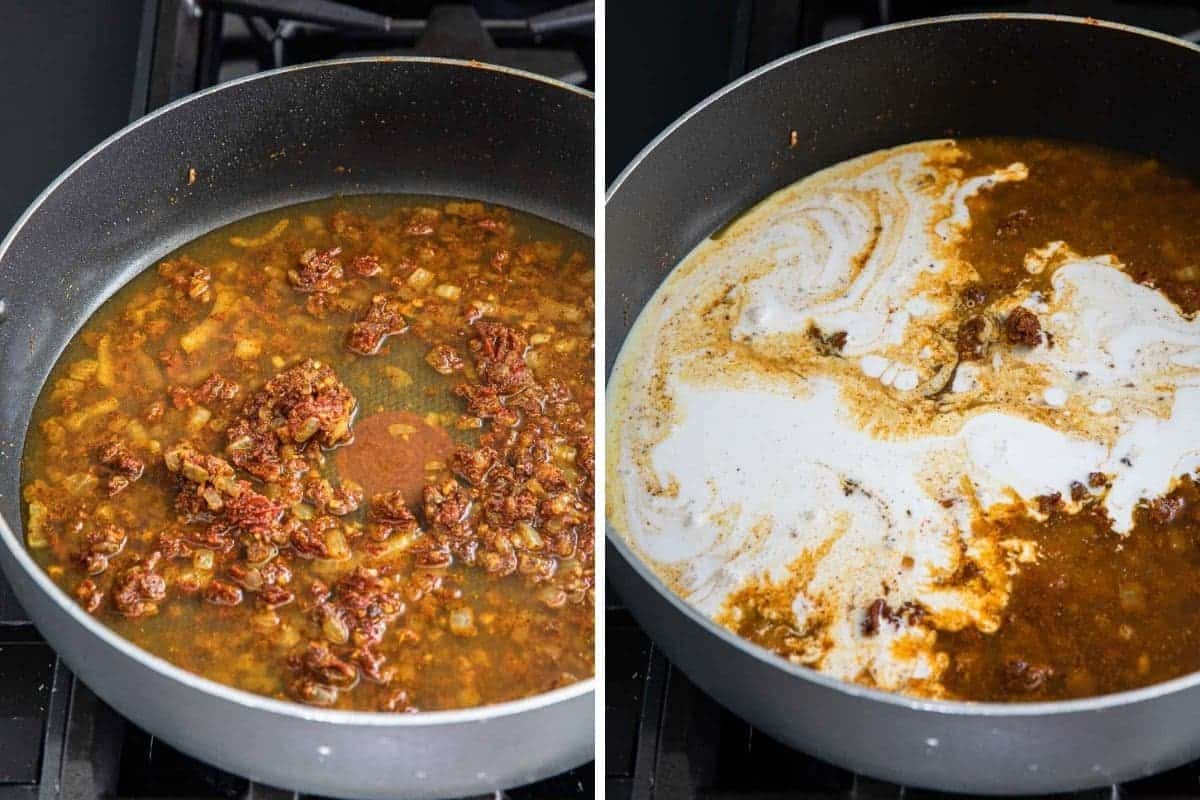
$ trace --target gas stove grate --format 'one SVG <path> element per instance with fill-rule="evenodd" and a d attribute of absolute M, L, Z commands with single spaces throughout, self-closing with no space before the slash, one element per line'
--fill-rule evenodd
<path fill-rule="evenodd" d="M 293 2 L 289 0 L 146 0 L 157 11 L 157 37 L 147 89 L 147 107 L 152 108 L 217 83 L 270 69 L 321 60 L 360 56 L 431 56 L 468 59 L 520 69 L 591 89 L 594 85 L 594 4 L 541 0 L 478 0 L 472 3 L 389 2 L 385 0 Z"/>
<path fill-rule="evenodd" d="M 607 645 L 606 670 L 606 797 L 610 800 L 940 800 L 951 795 L 899 786 L 858 775 L 791 749 L 762 734 L 700 691 L 659 652 L 609 589 L 606 630 Z M 1076 800 L 1172 799 L 1200 798 L 1200 761 L 1165 773 L 1133 782 L 1055 797 Z"/>
<path fill-rule="evenodd" d="M 0 623 L 0 800 L 72 800 L 103 797 L 112 800 L 159 800 L 163 798 L 186 798 L 190 800 L 319 800 L 312 796 L 258 784 L 207 765 L 185 755 L 128 722 L 100 700 L 71 674 L 29 623 Z M 593 769 L 591 764 L 533 785 L 472 798 L 467 800 L 560 800 L 592 797 Z"/>

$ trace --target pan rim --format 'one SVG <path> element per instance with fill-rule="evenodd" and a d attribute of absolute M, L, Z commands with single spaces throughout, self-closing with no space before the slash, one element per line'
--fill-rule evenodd
<path fill-rule="evenodd" d="M 1062 24 L 1071 24 L 1108 29 L 1154 39 L 1200 53 L 1200 45 L 1170 35 L 1133 25 L 1094 18 L 1058 14 L 1019 12 L 996 12 L 992 13 L 972 13 L 923 18 L 866 29 L 837 37 L 790 53 L 767 63 L 723 86 L 688 109 L 653 138 L 621 171 L 607 189 L 605 200 L 606 205 L 628 177 L 653 150 L 692 118 L 723 97 L 763 74 L 793 61 L 828 48 L 864 38 L 887 34 L 900 30 L 952 23 L 994 20 L 1010 20 Z"/>
<path fill-rule="evenodd" d="M 15 564 L 78 625 L 110 647 L 155 672 L 187 688 L 237 706 L 309 722 L 375 728 L 405 728 L 485 722 L 534 711 L 594 694 L 596 676 L 553 690 L 510 701 L 460 709 L 404 713 L 326 709 L 272 698 L 222 684 L 188 671 L 132 643 L 86 612 L 36 564 L 5 518 L 0 513 L 0 543 L 10 553 Z M 281 74 L 357 64 L 397 63 L 402 65 L 415 63 L 489 71 L 541 83 L 594 101 L 594 93 L 567 83 L 519 69 L 470 60 L 432 57 L 370 56 L 325 60 L 275 69 L 238 78 L 177 99 L 129 123 L 87 151 L 64 170 L 32 201 L 0 242 L 0 264 L 28 222 L 54 192 L 90 160 L 132 131 L 193 101 L 255 81 L 268 80 Z"/>
<path fill-rule="evenodd" d="M 669 588 L 611 525 L 606 516 L 605 529 L 607 542 L 633 571 L 659 595 L 704 631 L 765 665 L 779 669 L 793 677 L 855 698 L 879 702 L 905 710 L 930 712 L 950 716 L 976 715 L 989 718 L 1014 718 L 1097 712 L 1160 698 L 1200 685 L 1200 669 L 1160 683 L 1125 691 L 1069 700 L 1027 702 L 964 701 L 925 699 L 869 687 L 823 673 L 809 667 L 798 665 L 733 633 L 700 612 Z M 1038 13 L 974 13 L 925 18 L 858 31 L 801 49 L 765 64 L 717 90 L 686 111 L 646 145 L 616 177 L 606 192 L 606 207 L 626 180 L 659 145 L 706 108 L 759 76 L 813 53 L 854 40 L 892 33 L 898 30 L 936 25 L 994 20 L 1010 20 L 1054 24 L 1073 24 L 1107 29 L 1158 40 L 1200 54 L 1200 45 L 1162 33 L 1131 25 L 1088 17 Z"/>

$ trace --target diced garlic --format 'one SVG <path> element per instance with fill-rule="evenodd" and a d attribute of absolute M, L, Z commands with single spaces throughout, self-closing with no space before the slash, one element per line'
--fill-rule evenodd
<path fill-rule="evenodd" d="M 206 319 L 186 333 L 181 336 L 179 342 L 181 349 L 188 353 L 192 353 L 204 346 L 215 334 L 217 329 L 216 323 L 210 319 Z"/>
<path fill-rule="evenodd" d="M 193 567 L 198 570 L 206 571 L 210 571 L 214 568 L 215 558 L 213 551 L 206 549 L 197 549 L 193 556 Z"/>
<path fill-rule="evenodd" d="M 46 548 L 50 543 L 46 530 L 46 519 L 48 511 L 45 505 L 39 502 L 30 502 L 28 508 L 28 523 L 26 533 L 26 543 L 31 548 Z"/>
<path fill-rule="evenodd" d="M 236 358 L 244 360 L 255 359 L 261 352 L 261 345 L 256 339 L 242 338 L 238 338 L 235 345 L 234 354 Z"/>
<path fill-rule="evenodd" d="M 100 338 L 97 348 L 97 361 L 96 378 L 101 386 L 110 387 L 114 385 L 115 380 L 114 367 L 111 352 L 111 338 L 107 334 Z"/>
<path fill-rule="evenodd" d="M 466 607 L 460 607 L 452 610 L 449 615 L 449 627 L 452 633 L 459 636 L 468 637 L 476 635 L 477 631 L 474 622 L 474 616 L 472 610 Z"/>
<path fill-rule="evenodd" d="M 212 412 L 208 409 L 202 406 L 196 406 L 192 411 L 187 422 L 187 428 L 193 432 L 198 432 L 212 417 Z"/>
<path fill-rule="evenodd" d="M 65 419 L 64 424 L 70 431 L 80 431 L 91 419 L 117 410 L 119 403 L 115 397 L 108 397 L 72 414 Z"/>
<path fill-rule="evenodd" d="M 93 489 L 99 482 L 97 477 L 87 472 L 77 472 L 66 476 L 62 481 L 63 487 L 72 495 L 77 496 Z"/>
<path fill-rule="evenodd" d="M 232 236 L 229 240 L 230 244 L 236 247 L 243 248 L 257 247 L 268 243 L 278 237 L 288 227 L 290 220 L 286 218 L 280 220 L 268 231 L 262 235 L 255 237 Z"/>
<path fill-rule="evenodd" d="M 410 286 L 417 289 L 421 289 L 426 287 L 432 283 L 434 279 L 433 273 L 423 268 L 419 267 L 409 275 L 407 282 Z"/>
<path fill-rule="evenodd" d="M 70 377 L 76 380 L 85 382 L 95 375 L 99 367 L 99 361 L 92 359 L 82 359 L 73 363 L 68 370 Z"/>

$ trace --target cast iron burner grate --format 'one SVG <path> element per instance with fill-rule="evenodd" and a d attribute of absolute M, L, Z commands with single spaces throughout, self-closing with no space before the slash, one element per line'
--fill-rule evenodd
<path fill-rule="evenodd" d="M 162 798 L 187 798 L 191 800 L 318 800 L 314 797 L 263 785 L 208 766 L 177 751 L 128 722 L 79 683 L 29 623 L 6 621 L 0 621 L 0 800 L 147 800 Z M 469 800 L 557 800 L 592 797 L 592 766 L 587 766 L 526 787 L 477 797 Z"/>
<path fill-rule="evenodd" d="M 133 87 L 132 118 L 207 86 L 269 68 L 338 57 L 409 54 L 469 58 L 520 68 L 590 88 L 593 72 L 592 4 L 571 4 L 549 0 L 482 0 L 470 6 L 380 0 L 341 4 L 314 0 L 209 0 L 143 0 L 141 34 Z M 42 640 L 0 576 L 0 800 L 144 800 L 174 798 L 193 800 L 299 800 L 310 796 L 254 783 L 186 756 L 129 723 L 80 683 Z M 469 800 L 583 800 L 594 796 L 594 765 L 590 764 L 532 785 Z M 406 17 L 381 30 L 381 15 Z M 306 19 L 288 18 L 288 12 L 305 11 Z"/>
<path fill-rule="evenodd" d="M 473 3 L 443 3 L 426 0 L 358 0 L 354 2 L 323 0 L 146 0 L 159 6 L 156 45 L 147 103 L 152 108 L 207 86 L 264 70 L 320 60 L 360 56 L 428 56 L 470 59 L 524 70 L 590 89 L 594 88 L 594 3 L 569 3 L 558 0 L 477 0 Z"/>
<path fill-rule="evenodd" d="M 700 691 L 659 652 L 610 590 L 606 632 L 606 798 L 613 800 L 940 800 L 951 795 L 904 787 L 858 775 L 788 748 L 759 732 Z M 1084 800 L 1111 800 L 1200 798 L 1200 761 L 1162 774 L 1130 783 L 1058 796 Z"/>

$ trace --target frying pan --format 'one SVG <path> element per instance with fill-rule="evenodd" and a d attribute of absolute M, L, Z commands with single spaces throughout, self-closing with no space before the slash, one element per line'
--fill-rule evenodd
<path fill-rule="evenodd" d="M 1090 20 L 1032 15 L 956 16 L 882 28 L 810 48 L 765 66 L 710 97 L 673 124 L 639 155 L 611 187 L 606 210 L 606 329 L 609 371 L 630 326 L 661 280 L 701 239 L 761 198 L 817 170 L 871 151 L 918 140 L 960 135 L 1025 135 L 1083 141 L 1150 154 L 1192 175 L 1200 175 L 1200 48 L 1150 32 Z M 725 631 L 674 595 L 609 528 L 607 574 L 638 622 L 697 686 L 771 736 L 823 759 L 878 778 L 921 787 L 982 793 L 1055 792 L 1118 782 L 1163 770 L 1200 755 L 1200 673 L 1135 691 L 1075 701 L 1020 704 L 929 702 L 872 690 L 798 667 Z"/>
<path fill-rule="evenodd" d="M 183 243 L 209 230 L 256 212 L 340 193 L 406 192 L 467 197 L 508 205 L 592 234 L 593 194 L 593 102 L 586 92 L 509 69 L 436 59 L 376 59 L 329 62 L 269 72 L 194 95 L 135 122 L 81 158 L 36 200 L 0 246 L 0 347 L 6 372 L 0 394 L 0 563 L 17 597 L 49 643 L 96 694 L 140 726 L 190 755 L 261 782 L 324 795 L 391 798 L 460 796 L 525 783 L 575 766 L 592 758 L 593 680 L 522 700 L 467 710 L 403 715 L 322 710 L 241 692 L 190 674 L 129 644 L 87 614 L 37 567 L 24 549 L 19 504 L 19 459 L 33 403 L 57 355 L 89 315 L 124 282 Z"/>

